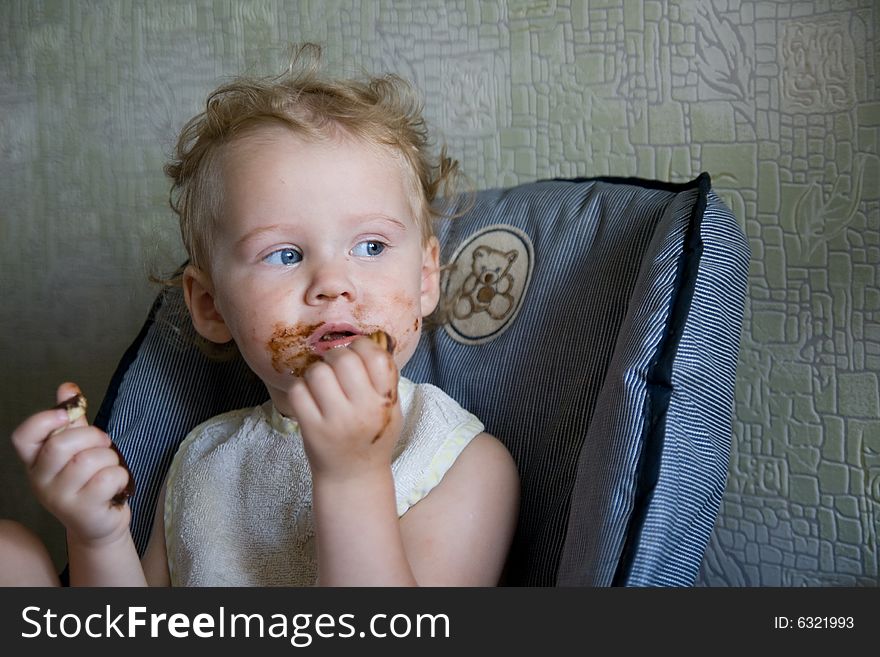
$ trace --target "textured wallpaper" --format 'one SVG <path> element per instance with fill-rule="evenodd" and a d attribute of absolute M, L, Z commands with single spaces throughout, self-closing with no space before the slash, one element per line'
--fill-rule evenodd
<path fill-rule="evenodd" d="M 280 71 L 289 41 L 312 40 L 325 44 L 329 66 L 337 72 L 392 71 L 412 79 L 425 95 L 428 119 L 480 189 L 557 176 L 633 175 L 680 182 L 706 170 L 750 237 L 753 259 L 739 370 L 729 485 L 699 581 L 700 585 L 879 585 L 880 482 L 880 90 L 878 86 L 880 8 L 874 0 L 698 0 L 390 1 L 227 1 L 193 2 L 4 0 L 0 5 L 0 266 L 3 301 L 0 311 L 0 432 L 6 436 L 23 416 L 50 402 L 57 381 L 76 379 L 97 406 L 118 360 L 142 323 L 156 290 L 146 276 L 181 259 L 161 168 L 178 129 L 225 76 L 244 71 L 266 74 Z M 24 519 L 50 540 L 57 560 L 63 560 L 63 538 L 56 524 L 34 505 L 5 438 L 0 451 L 0 515 Z"/>

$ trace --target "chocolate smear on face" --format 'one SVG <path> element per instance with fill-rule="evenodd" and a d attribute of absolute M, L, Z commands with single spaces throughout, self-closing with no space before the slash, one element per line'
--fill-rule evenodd
<path fill-rule="evenodd" d="M 133 496 L 135 492 L 135 482 L 130 470 L 122 454 L 116 445 L 111 441 L 110 447 L 115 451 L 119 460 L 119 464 L 125 469 L 128 474 L 128 481 L 124 489 L 112 497 L 110 501 L 113 506 L 122 506 L 126 500 Z M 77 394 L 72 397 L 58 404 L 53 408 L 66 410 L 68 415 L 68 423 L 72 423 L 80 418 L 85 416 L 87 409 L 87 401 L 83 394 Z"/>
<path fill-rule="evenodd" d="M 309 366 L 320 359 L 319 355 L 309 346 L 308 339 L 323 323 L 309 325 L 299 324 L 291 326 L 276 323 L 275 329 L 266 346 L 272 360 L 273 368 L 280 373 L 288 373 L 300 378 Z"/>

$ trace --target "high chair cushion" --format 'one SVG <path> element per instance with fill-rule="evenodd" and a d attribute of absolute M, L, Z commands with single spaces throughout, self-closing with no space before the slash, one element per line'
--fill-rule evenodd
<path fill-rule="evenodd" d="M 439 316 L 426 324 L 419 348 L 403 373 L 413 380 L 435 383 L 477 416 L 510 449 L 520 472 L 522 491 L 519 523 L 503 583 L 513 585 L 688 585 L 694 582 L 716 517 L 726 479 L 732 427 L 733 388 L 747 278 L 748 246 L 738 225 L 704 174 L 687 184 L 608 178 L 546 181 L 481 192 L 461 204 L 462 215 L 437 226 L 446 267 Z M 139 487 L 132 502 L 134 537 L 141 550 L 146 544 L 158 490 L 177 445 L 192 427 L 214 414 L 266 400 L 265 390 L 237 356 L 223 362 L 208 360 L 197 347 L 179 292 L 165 292 L 157 301 L 143 330 L 120 364 L 98 417 L 125 454 Z"/>

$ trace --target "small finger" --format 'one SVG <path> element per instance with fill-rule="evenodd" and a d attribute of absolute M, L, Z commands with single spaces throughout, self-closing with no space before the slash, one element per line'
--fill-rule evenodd
<path fill-rule="evenodd" d="M 79 427 L 66 430 L 49 437 L 43 444 L 31 466 L 31 477 L 34 484 L 38 486 L 47 486 L 69 462 L 80 452 L 95 448 L 107 448 L 110 443 L 109 437 L 103 432 L 93 427 Z"/>
<path fill-rule="evenodd" d="M 68 426 L 68 413 L 62 409 L 51 409 L 34 414 L 29 417 L 13 431 L 11 438 L 14 447 L 19 457 L 27 468 L 31 468 L 45 442 L 51 434 Z"/>
<path fill-rule="evenodd" d="M 319 409 L 307 385 L 303 379 L 298 379 L 291 388 L 289 395 L 289 400 L 295 417 L 301 426 L 304 424 L 308 425 L 320 420 L 321 414 Z"/>
<path fill-rule="evenodd" d="M 383 330 L 380 329 L 366 336 L 370 340 L 391 355 L 395 353 L 396 344 L 395 340 L 387 333 Z"/>
<path fill-rule="evenodd" d="M 119 465 L 105 467 L 99 470 L 90 478 L 77 493 L 88 504 L 107 504 L 112 507 L 124 507 L 127 498 L 120 496 L 128 484 L 128 471 Z"/>
<path fill-rule="evenodd" d="M 60 489 L 74 492 L 78 494 L 98 472 L 108 468 L 112 468 L 119 465 L 118 458 L 113 450 L 106 447 L 95 447 L 79 451 L 68 461 L 55 478 L 53 485 Z"/>
<path fill-rule="evenodd" d="M 380 395 L 396 399 L 397 388 L 399 379 L 399 374 L 396 364 L 390 354 L 374 343 L 366 339 L 358 339 L 353 342 L 350 349 L 359 355 L 362 360 L 371 385 Z"/>
<path fill-rule="evenodd" d="M 64 382 L 57 387 L 56 394 L 56 402 L 59 403 L 63 402 L 72 397 L 81 394 L 81 390 L 77 384 L 70 382 Z"/>
<path fill-rule="evenodd" d="M 313 400 L 321 415 L 326 417 L 330 416 L 344 394 L 333 368 L 326 362 L 321 361 L 313 365 L 307 370 L 302 379 L 307 387 Z"/>
<path fill-rule="evenodd" d="M 56 398 L 58 401 L 56 408 L 64 409 L 68 415 L 68 419 L 70 427 L 83 426 L 87 426 L 87 400 L 77 385 L 69 382 L 60 385 L 56 392 Z"/>
<path fill-rule="evenodd" d="M 355 403 L 362 401 L 370 394 L 375 394 L 374 387 L 366 368 L 366 364 L 360 352 L 352 346 L 345 349 L 339 349 L 329 354 L 325 361 L 333 370 L 340 388 L 347 399 Z M 352 344 L 363 342 L 365 339 L 359 338 Z"/>

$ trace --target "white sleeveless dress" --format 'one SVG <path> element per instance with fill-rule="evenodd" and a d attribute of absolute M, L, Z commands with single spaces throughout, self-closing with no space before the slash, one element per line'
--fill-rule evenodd
<path fill-rule="evenodd" d="M 260 406 L 221 414 L 196 427 L 183 441 L 169 470 L 164 514 L 166 547 L 172 586 L 312 586 L 318 579 L 312 513 L 312 477 L 297 423 L 280 415 L 270 401 Z M 482 423 L 438 388 L 401 378 L 399 387 L 404 423 L 401 437 L 394 450 L 391 462 L 399 517 L 434 488 L 470 441 L 484 430 Z"/>

